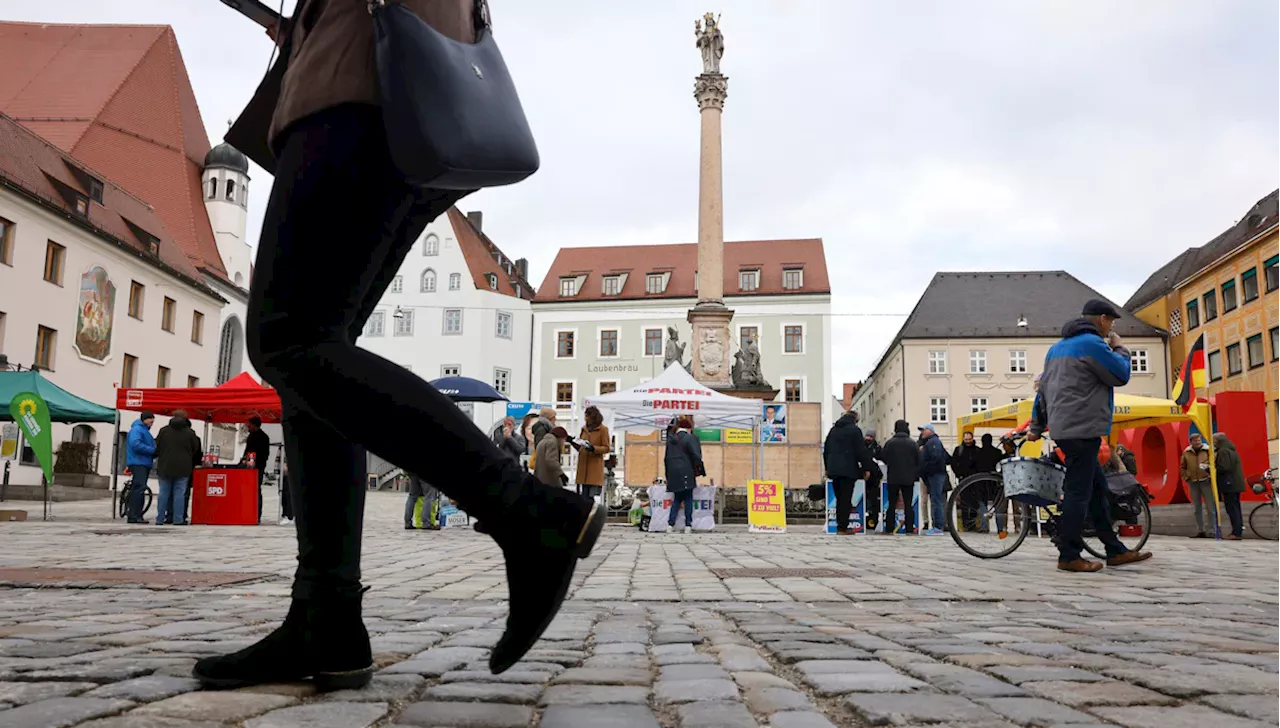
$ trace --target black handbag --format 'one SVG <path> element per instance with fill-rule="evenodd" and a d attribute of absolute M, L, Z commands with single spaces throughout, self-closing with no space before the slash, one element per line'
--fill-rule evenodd
<path fill-rule="evenodd" d="M 411 185 L 441 189 L 466 190 L 514 184 L 533 174 L 540 167 L 536 145 L 508 70 L 491 32 L 484 0 L 476 0 L 473 15 L 477 43 L 460 43 L 441 34 L 408 9 L 391 0 L 368 0 L 374 28 L 381 103 L 389 150 L 398 169 Z"/>

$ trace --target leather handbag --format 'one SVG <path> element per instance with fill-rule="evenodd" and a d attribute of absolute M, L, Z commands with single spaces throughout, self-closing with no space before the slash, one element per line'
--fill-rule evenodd
<path fill-rule="evenodd" d="M 476 40 L 474 44 L 459 42 L 442 35 L 408 9 L 393 0 L 368 0 L 373 22 L 382 111 L 392 158 L 407 182 L 415 186 L 456 190 L 468 190 L 513 184 L 533 174 L 539 168 L 538 150 L 508 70 L 494 39 L 484 0 L 476 0 L 473 12 Z"/>

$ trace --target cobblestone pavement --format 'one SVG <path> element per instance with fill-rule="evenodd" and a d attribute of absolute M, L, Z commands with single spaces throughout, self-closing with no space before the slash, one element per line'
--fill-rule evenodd
<path fill-rule="evenodd" d="M 488 675 L 484 659 L 501 632 L 506 590 L 499 551 L 483 536 L 470 532 L 405 532 L 399 495 L 372 494 L 365 532 L 366 618 L 381 671 L 367 690 L 316 695 L 304 684 L 232 692 L 200 692 L 188 674 L 196 657 L 245 646 L 269 631 L 284 616 L 294 551 L 292 528 L 128 526 L 108 520 L 106 502 L 55 505 L 56 522 L 0 523 L 0 638 L 0 727 L 252 728 L 402 726 L 601 728 L 770 726 L 788 728 L 897 724 L 954 724 L 972 728 L 1109 724 L 1137 728 L 1277 726 L 1277 551 L 1274 543 L 1152 538 L 1155 560 L 1086 576 L 1056 572 L 1049 544 L 1031 541 L 1010 558 L 987 562 L 965 555 L 946 538 L 826 537 L 807 527 L 782 536 L 752 536 L 739 527 L 708 535 L 648 535 L 610 526 L 595 552 L 578 570 L 571 599 L 527 660 L 501 676 Z M 151 582 L 137 586 L 80 575 L 81 581 L 37 588 L 21 585 L 23 568 L 186 570 L 264 574 L 255 582 L 209 587 Z M 832 568 L 844 577 L 716 577 L 714 568 Z"/>

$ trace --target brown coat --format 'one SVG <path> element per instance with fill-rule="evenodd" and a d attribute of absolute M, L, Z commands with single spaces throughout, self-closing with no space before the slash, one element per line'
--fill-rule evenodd
<path fill-rule="evenodd" d="M 594 430 L 584 427 L 579 437 L 595 447 L 595 452 L 589 452 L 583 448 L 579 450 L 576 478 L 576 484 L 604 486 L 604 458 L 610 451 L 610 434 L 607 426 L 601 425 Z"/>
<path fill-rule="evenodd" d="M 1209 450 L 1207 445 L 1202 445 L 1201 449 L 1193 451 L 1189 445 L 1182 454 L 1180 465 L 1180 473 L 1183 480 L 1188 483 L 1202 482 L 1210 479 L 1210 473 L 1199 465 L 1209 465 Z"/>
<path fill-rule="evenodd" d="M 555 487 L 561 487 L 564 473 L 560 462 L 561 446 L 560 440 L 552 434 L 542 438 L 535 448 L 536 460 L 534 474 L 536 479 L 543 484 Z"/>

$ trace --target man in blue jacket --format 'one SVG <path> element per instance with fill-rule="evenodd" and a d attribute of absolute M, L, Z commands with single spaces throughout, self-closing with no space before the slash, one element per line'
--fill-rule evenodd
<path fill-rule="evenodd" d="M 932 424 L 919 427 L 922 436 L 921 451 L 921 475 L 927 487 L 930 503 L 931 528 L 924 531 L 922 535 L 942 535 L 944 531 L 944 495 L 947 484 L 947 453 Z"/>
<path fill-rule="evenodd" d="M 143 523 L 143 513 L 144 494 L 150 472 L 153 466 L 157 446 L 150 430 L 156 418 L 151 412 L 143 411 L 138 419 L 132 425 L 127 437 L 126 464 L 133 473 L 128 496 L 127 523 Z"/>
<path fill-rule="evenodd" d="M 1065 457 L 1064 500 L 1058 526 L 1059 570 L 1091 573 L 1102 569 L 1104 564 L 1082 558 L 1082 530 L 1087 510 L 1099 538 L 1105 546 L 1108 566 L 1118 566 L 1149 559 L 1151 552 L 1129 552 L 1113 531 L 1106 477 L 1098 461 L 1101 440 L 1111 434 L 1115 387 L 1127 384 L 1131 375 L 1130 353 L 1112 327 L 1121 314 L 1110 303 L 1095 299 L 1085 304 L 1081 317 L 1063 326 L 1061 340 L 1049 349 L 1033 410 L 1029 439 L 1037 441 L 1048 428 Z"/>

